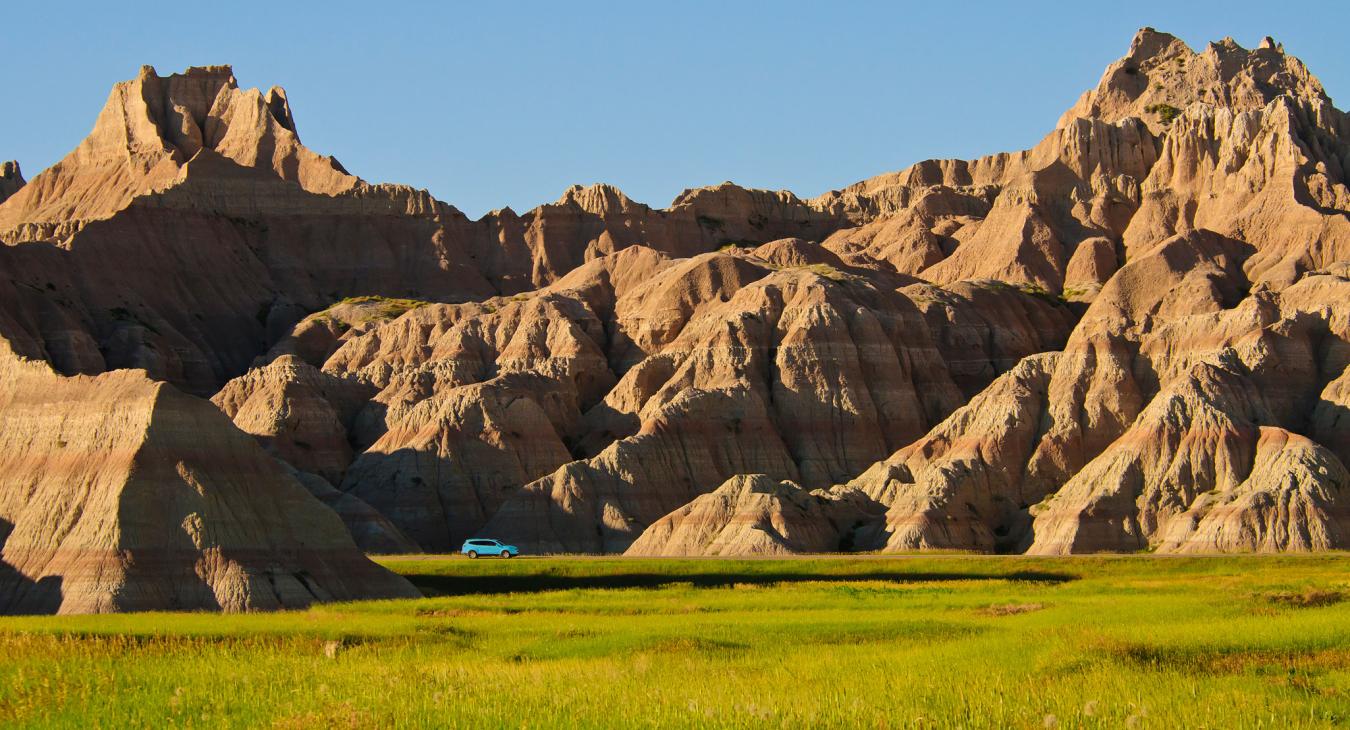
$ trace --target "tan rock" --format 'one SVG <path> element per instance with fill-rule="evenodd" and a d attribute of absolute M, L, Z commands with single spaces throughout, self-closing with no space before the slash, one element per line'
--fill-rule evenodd
<path fill-rule="evenodd" d="M 880 176 L 814 199 L 812 204 L 860 226 L 835 232 L 824 244 L 842 255 L 860 256 L 938 283 L 990 278 L 1040 287 L 1052 292 L 1061 291 L 1069 259 L 1081 241 L 1101 237 L 1116 239 L 1123 233 L 1139 203 L 1140 185 L 1157 159 L 1153 136 L 1141 121 L 1128 119 L 1111 122 L 1084 118 L 1058 128 L 1030 150 L 967 161 L 951 160 L 923 162 L 899 173 Z"/>
<path fill-rule="evenodd" d="M 916 309 L 897 293 L 879 289 L 863 278 L 828 268 L 810 266 L 777 271 L 746 285 L 685 324 L 673 340 L 624 375 L 603 402 L 610 424 L 627 420 L 629 431 L 593 458 L 570 464 L 521 490 L 505 504 L 482 532 L 548 551 L 623 551 L 648 524 L 738 474 L 761 473 L 814 488 L 838 483 L 926 429 L 959 400 Z"/>
<path fill-rule="evenodd" d="M 1114 243 L 1107 238 L 1097 237 L 1081 241 L 1071 256 L 1065 271 L 1064 284 L 1064 292 L 1066 297 L 1078 299 L 1088 299 L 1105 284 L 1119 267 Z"/>
<path fill-rule="evenodd" d="M 734 476 L 715 490 L 699 497 L 649 526 L 624 553 L 633 556 L 737 556 L 835 552 L 845 545 L 844 536 L 865 512 L 859 506 L 865 502 L 857 494 L 841 496 L 820 491 L 809 492 L 789 481 L 779 482 L 761 474 Z"/>
<path fill-rule="evenodd" d="M 358 547 L 364 552 L 370 554 L 393 554 L 421 552 L 421 548 L 384 515 L 354 495 L 337 489 L 319 475 L 292 470 L 293 477 L 308 489 L 310 493 L 339 515 Z"/>
<path fill-rule="evenodd" d="M 1316 441 L 1330 450 L 1341 460 L 1342 464 L 1350 462 L 1350 366 L 1340 376 L 1330 382 L 1321 393 L 1312 415 L 1310 433 Z"/>
<path fill-rule="evenodd" d="M 88 140 L 0 205 L 0 239 L 0 282 L 0 332 L 17 352 L 73 375 L 130 366 L 214 400 L 298 471 L 291 477 L 338 511 L 361 545 L 371 550 L 444 549 L 479 531 L 547 551 L 624 551 L 640 538 L 668 550 L 770 550 L 798 543 L 748 533 L 745 524 L 793 520 L 795 535 L 831 535 L 858 548 L 1070 551 L 1148 547 L 1173 551 L 1322 549 L 1340 542 L 1336 463 L 1344 464 L 1345 373 L 1350 366 L 1349 123 L 1306 69 L 1272 41 L 1251 52 L 1226 39 L 1197 55 L 1173 37 L 1148 30 L 1035 148 L 969 160 L 931 160 L 809 200 L 727 184 L 684 191 L 666 210 L 635 202 L 610 185 L 572 186 L 556 202 L 519 214 L 506 208 L 473 221 L 421 190 L 365 183 L 300 143 L 284 91 L 240 91 L 226 67 L 160 77 L 151 70 L 116 88 Z M 836 488 L 837 506 L 794 510 L 803 491 L 852 481 L 871 496 Z M 861 529 L 830 521 L 856 507 L 869 515 Z M 1051 507 L 1032 524 L 1031 505 L 1048 496 Z"/>
<path fill-rule="evenodd" d="M 346 429 L 357 412 L 374 393 L 374 389 L 328 375 L 291 356 L 282 356 L 265 367 L 252 370 L 229 383 L 211 399 L 243 431 L 256 437 L 267 450 L 300 470 L 314 473 L 330 481 L 340 481 L 353 456 Z"/>
<path fill-rule="evenodd" d="M 1343 372 L 1350 352 L 1346 347 L 1347 317 L 1339 295 L 1344 280 L 1331 273 L 1314 276 L 1280 294 L 1264 291 L 1241 300 L 1243 247 L 1219 236 L 1192 234 L 1167 240 L 1117 272 L 1097 296 L 1060 354 L 1029 357 L 924 437 L 863 473 L 853 484 L 891 507 L 883 530 L 863 543 L 875 548 L 910 549 L 933 547 L 1011 551 L 1029 543 L 1027 507 L 1047 495 L 1056 510 L 1076 484 L 1103 484 L 1116 477 L 1099 472 L 1099 464 L 1111 454 L 1129 453 L 1136 468 L 1161 470 L 1179 458 L 1169 453 L 1134 452 L 1129 449 L 1163 448 L 1168 428 L 1142 426 L 1147 414 L 1163 406 L 1175 389 L 1198 389 L 1191 371 L 1222 358 L 1232 362 L 1246 390 L 1262 394 L 1260 417 L 1242 413 L 1239 399 L 1224 398 L 1203 413 L 1247 423 L 1302 430 L 1320 402 L 1338 397 L 1333 373 Z M 1198 470 L 1188 470 L 1183 477 L 1161 478 L 1155 490 L 1187 508 L 1194 493 L 1209 490 Z M 1060 551 L 1138 548 L 1146 544 L 1116 536 L 1115 548 L 1089 537 L 1038 549 Z M 1088 536 L 1097 524 L 1076 513 L 1059 521 Z M 1274 488 L 1270 469 L 1256 474 L 1248 489 L 1257 492 Z M 1132 514 L 1133 502 L 1111 508 Z M 1202 453 L 1211 445 L 1201 439 L 1196 449 Z M 1181 402 L 1208 402 L 1196 395 Z M 1113 526 L 1123 517 L 1103 517 Z M 1334 414 L 1330 402 L 1321 412 Z"/>
<path fill-rule="evenodd" d="M 1027 356 L 1062 349 L 1076 322 L 1076 316 L 1065 304 L 1047 293 L 1029 288 L 1017 288 L 995 280 L 960 282 L 942 287 L 927 285 L 912 285 L 901 290 L 923 313 L 942 360 L 953 380 L 967 397 L 973 396 Z"/>
<path fill-rule="evenodd" d="M 897 551 L 935 549 L 1008 550 L 1016 546 L 1027 527 L 1027 508 L 1042 498 L 1048 487 L 1027 474 L 1028 464 L 1042 429 L 1050 375 L 1059 355 L 1047 354 L 1028 357 L 922 438 L 868 469 L 849 485 L 888 507 L 883 525 L 859 538 L 859 547 Z"/>
<path fill-rule="evenodd" d="M 415 300 L 368 296 L 344 299 L 318 312 L 306 316 L 292 327 L 282 339 L 276 343 L 262 359 L 263 363 L 270 362 L 285 355 L 292 355 L 317 368 L 321 367 L 345 342 L 368 331 L 378 324 L 395 318 L 410 310 L 426 304 Z"/>
<path fill-rule="evenodd" d="M 120 371 L 93 377 L 62 378 L 43 364 L 4 354 L 0 361 L 0 533 L 0 611 L 81 613 L 140 610 L 250 610 L 301 607 L 317 601 L 418 596 L 410 584 L 367 560 L 354 546 L 341 521 L 213 406 L 134 372 Z"/>
<path fill-rule="evenodd" d="M 1282 429 L 1261 427 L 1274 419 L 1259 390 L 1233 368 L 1236 357 L 1231 355 L 1218 365 L 1202 364 L 1154 399 L 1127 433 L 1079 472 L 1038 511 L 1033 528 L 1035 539 L 1029 551 L 1037 554 L 1136 550 L 1153 547 L 1163 551 L 1302 550 L 1341 547 L 1349 512 L 1339 497 L 1340 485 L 1346 481 L 1345 468 L 1330 452 Z"/>
<path fill-rule="evenodd" d="M 275 88 L 266 95 L 238 89 L 229 66 L 191 68 L 184 73 L 161 77 L 147 65 L 137 79 L 116 85 L 88 138 L 63 160 L 38 176 L 0 212 L 0 239 L 29 240 L 68 236 L 90 220 L 105 218 L 128 206 L 133 197 L 168 187 L 178 175 L 182 166 L 205 149 L 246 167 L 265 166 L 281 178 L 299 183 L 305 189 L 329 195 L 348 190 L 358 182 L 334 161 L 311 152 L 300 144 L 283 91 Z"/>
<path fill-rule="evenodd" d="M 10 197 L 26 184 L 19 165 L 18 161 L 7 161 L 0 165 L 0 204 Z"/>
<path fill-rule="evenodd" d="M 484 383 L 445 389 L 417 404 L 354 462 L 341 489 L 374 507 L 425 551 L 444 552 L 456 549 L 462 541 L 477 531 L 519 487 L 551 472 L 573 459 L 546 412 L 548 400 L 569 400 L 565 386 L 551 379 L 518 373 L 498 377 Z"/>
<path fill-rule="evenodd" d="M 1238 113 L 1263 108 L 1281 95 L 1329 101 L 1321 84 L 1297 58 L 1285 54 L 1282 46 L 1266 39 L 1254 50 L 1245 50 L 1229 37 L 1208 45 L 1203 52 L 1196 53 L 1174 36 L 1145 27 L 1137 33 L 1126 56 L 1109 66 L 1096 88 L 1087 92 L 1061 118 L 1060 127 L 1079 118 L 1090 117 L 1113 121 L 1133 117 L 1145 119 L 1156 132 L 1166 128 L 1169 121 L 1158 105 L 1184 108 L 1194 101 L 1229 108 Z"/>
<path fill-rule="evenodd" d="M 1304 552 L 1345 548 L 1350 542 L 1350 504 L 1343 494 L 1350 482 L 1344 463 L 1310 440 L 1280 428 L 1261 428 L 1253 463 L 1246 481 L 1231 490 L 1200 495 L 1183 517 L 1175 520 L 1158 548 L 1159 552 L 1196 553 L 1223 552 Z"/>
<path fill-rule="evenodd" d="M 1249 279 L 1280 289 L 1293 283 L 1303 274 L 1350 258 L 1345 242 L 1350 239 L 1350 188 L 1346 187 L 1345 160 L 1350 153 L 1350 120 L 1324 100 L 1284 96 L 1249 112 L 1197 103 L 1177 118 L 1164 138 L 1158 161 L 1143 184 L 1140 208 L 1123 235 L 1128 258 L 1173 233 L 1205 228 L 1253 247 L 1254 253 L 1244 265 Z M 1310 147 L 1302 139 L 1317 139 Z"/>

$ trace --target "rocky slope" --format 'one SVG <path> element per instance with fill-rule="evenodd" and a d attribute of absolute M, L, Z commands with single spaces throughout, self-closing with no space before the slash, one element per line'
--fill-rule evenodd
<path fill-rule="evenodd" d="M 762 474 L 735 476 L 713 491 L 699 497 L 649 526 L 624 554 L 636 556 L 677 556 L 700 555 L 729 557 L 736 556 L 831 552 L 847 547 L 850 531 L 856 523 L 868 519 L 868 501 L 857 493 L 838 495 L 820 491 L 809 492 L 789 481 L 778 482 Z"/>
<path fill-rule="evenodd" d="M 558 201 L 518 215 L 507 208 L 474 221 L 417 189 L 366 183 L 300 143 L 284 91 L 240 90 L 227 67 L 161 77 L 150 68 L 113 91 L 88 140 L 0 204 L 0 334 L 16 352 L 68 375 L 138 367 L 160 385 L 211 397 L 230 420 L 210 426 L 260 463 L 286 462 L 272 478 L 318 498 L 366 551 L 450 550 L 474 534 L 506 539 L 533 551 L 732 555 L 800 551 L 952 549 L 1048 553 L 1151 550 L 1170 552 L 1315 550 L 1347 547 L 1346 463 L 1350 461 L 1350 123 L 1300 61 L 1268 39 L 1250 51 L 1227 39 L 1196 53 L 1176 38 L 1147 28 L 1035 148 L 970 160 L 930 160 L 811 199 L 725 184 L 685 191 L 666 209 L 649 208 L 607 185 L 569 188 Z M 92 417 L 118 404 L 80 389 Z M 23 448 L 23 459 L 47 458 L 44 443 Z"/>
<path fill-rule="evenodd" d="M 419 595 L 410 584 L 367 560 L 356 548 L 341 521 L 211 405 L 130 371 L 66 378 L 53 373 L 47 365 L 18 358 L 7 350 L 0 352 L 0 470 L 0 613 L 79 613 L 159 609 L 236 611 L 302 607 L 316 601 Z"/>
<path fill-rule="evenodd" d="M 944 348 L 964 360 L 961 381 L 976 389 L 1022 356 L 1062 342 L 1074 318 L 1065 308 L 1009 287 L 975 284 L 926 300 L 927 315 L 894 288 L 908 281 L 880 272 L 853 273 L 827 250 L 793 238 L 752 249 L 735 249 L 676 261 L 641 246 L 595 260 L 540 292 L 473 305 L 426 305 L 346 341 L 324 364 L 324 371 L 381 388 L 359 418 L 354 440 L 370 445 L 349 470 L 343 487 L 379 509 L 428 550 L 453 547 L 498 514 L 492 530 L 510 538 L 527 521 L 549 524 L 555 549 L 622 550 L 647 523 L 747 468 L 823 487 L 845 478 L 924 430 L 963 398 L 941 362 Z"/>

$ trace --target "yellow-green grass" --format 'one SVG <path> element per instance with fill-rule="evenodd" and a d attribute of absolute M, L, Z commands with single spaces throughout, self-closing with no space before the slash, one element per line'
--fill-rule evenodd
<path fill-rule="evenodd" d="M 865 727 L 1319 727 L 1350 723 L 1350 601 L 1350 555 L 1165 559 L 1149 557 L 1039 559 L 953 556 L 880 559 L 698 560 L 382 558 L 433 596 L 424 600 L 351 603 L 270 615 L 159 614 L 0 618 L 0 724 L 21 726 L 546 727 L 552 726 Z"/>

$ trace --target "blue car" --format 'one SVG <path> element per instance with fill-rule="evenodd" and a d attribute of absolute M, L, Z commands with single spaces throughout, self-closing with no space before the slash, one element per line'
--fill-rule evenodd
<path fill-rule="evenodd" d="M 519 550 L 516 546 L 504 544 L 497 540 L 489 539 L 471 539 L 465 541 L 461 549 L 461 553 L 475 559 L 481 555 L 486 556 L 496 555 L 503 558 L 510 558 L 519 554 Z"/>

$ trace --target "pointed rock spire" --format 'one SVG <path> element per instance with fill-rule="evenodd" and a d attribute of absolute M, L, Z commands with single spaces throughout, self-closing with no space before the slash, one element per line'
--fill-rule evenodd
<path fill-rule="evenodd" d="M 0 165 L 0 203 L 2 203 L 26 184 L 19 165 L 18 161 L 7 161 Z"/>

